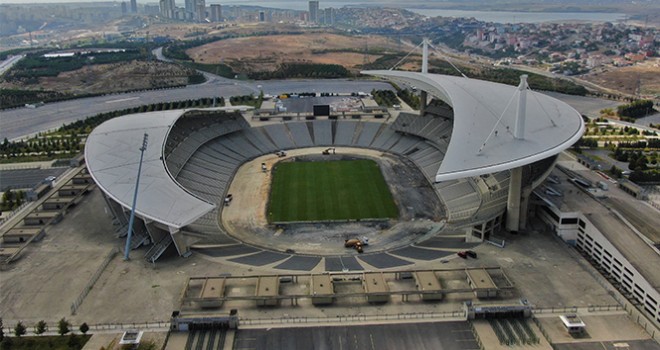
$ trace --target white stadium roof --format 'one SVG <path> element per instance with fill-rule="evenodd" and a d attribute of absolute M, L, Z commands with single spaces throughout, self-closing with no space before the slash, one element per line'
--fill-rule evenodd
<path fill-rule="evenodd" d="M 397 83 L 416 87 L 421 90 L 425 91 L 453 107 L 454 115 L 454 125 L 447 152 L 434 179 L 439 182 L 471 176 L 476 176 L 519 167 L 555 155 L 568 148 L 580 138 L 583 132 L 584 124 L 580 114 L 567 104 L 554 98 L 532 91 L 527 91 L 524 135 L 523 139 L 514 138 L 519 91 L 517 87 L 508 85 L 461 77 L 403 71 L 377 70 L 361 73 L 384 78 Z"/>
<path fill-rule="evenodd" d="M 107 195 L 127 209 L 131 209 L 135 187 L 144 132 L 148 133 L 148 145 L 145 151 L 135 212 L 141 217 L 159 222 L 178 229 L 191 223 L 215 208 L 215 205 L 202 200 L 184 189 L 172 178 L 166 168 L 162 157 L 166 138 L 172 125 L 188 110 L 174 110 L 135 114 L 114 118 L 95 128 L 86 141 L 85 158 L 90 174 Z"/>

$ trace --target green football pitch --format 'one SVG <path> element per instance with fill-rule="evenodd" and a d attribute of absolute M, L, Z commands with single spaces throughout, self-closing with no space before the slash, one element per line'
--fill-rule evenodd
<path fill-rule="evenodd" d="M 376 162 L 369 160 L 351 160 L 345 161 L 311 162 L 284 162 L 277 165 L 274 170 L 268 213 L 268 220 L 273 222 L 318 221 L 387 218 L 398 218 L 398 211 L 388 187 Z"/>

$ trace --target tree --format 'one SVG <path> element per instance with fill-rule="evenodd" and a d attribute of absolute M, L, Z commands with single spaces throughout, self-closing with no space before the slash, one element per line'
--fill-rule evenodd
<path fill-rule="evenodd" d="M 87 334 L 85 333 L 89 330 L 89 326 L 86 323 L 82 323 L 79 328 L 80 332 L 84 334 Z"/>
<path fill-rule="evenodd" d="M 0 342 L 3 342 L 4 338 L 4 329 L 2 321 L 2 318 L 0 318 Z"/>
<path fill-rule="evenodd" d="M 74 333 L 69 334 L 69 338 L 67 344 L 70 350 L 71 349 L 81 349 L 80 340 Z"/>
<path fill-rule="evenodd" d="M 19 321 L 15 327 L 14 329 L 14 333 L 16 337 L 19 337 L 26 334 L 26 328 L 23 324 L 23 323 Z"/>
<path fill-rule="evenodd" d="M 70 323 L 63 317 L 58 323 L 58 333 L 62 336 L 70 332 Z"/>
<path fill-rule="evenodd" d="M 46 322 L 43 320 L 40 321 L 36 323 L 34 333 L 38 335 L 40 335 L 46 332 L 48 328 Z"/>
<path fill-rule="evenodd" d="M 9 338 L 4 339 L 1 344 L 1 349 L 4 350 L 11 350 L 13 342 L 11 337 L 7 337 Z"/>

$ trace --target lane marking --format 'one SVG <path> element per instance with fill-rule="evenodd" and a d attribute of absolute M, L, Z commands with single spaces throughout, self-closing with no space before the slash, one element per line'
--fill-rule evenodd
<path fill-rule="evenodd" d="M 133 97 L 129 98 L 119 99 L 115 100 L 105 101 L 105 103 L 114 103 L 128 101 L 133 100 L 140 99 L 140 97 Z"/>

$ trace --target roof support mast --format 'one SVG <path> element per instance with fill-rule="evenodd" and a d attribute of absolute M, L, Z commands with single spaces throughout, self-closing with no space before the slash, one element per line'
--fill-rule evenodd
<path fill-rule="evenodd" d="M 148 134 L 144 133 L 143 141 L 140 150 L 141 152 L 140 157 L 140 161 L 138 166 L 138 170 L 132 206 L 128 227 L 128 232 L 127 239 L 125 247 L 125 253 L 124 260 L 129 260 L 129 253 L 131 248 L 131 244 L 132 234 L 135 216 L 136 204 L 138 192 L 138 189 L 143 161 L 144 153 L 147 147 L 148 139 Z"/>
<path fill-rule="evenodd" d="M 428 74 L 428 68 L 429 46 L 429 38 L 424 38 L 422 42 L 422 55 L 423 53 L 422 61 L 421 74 Z M 420 94 L 420 116 L 424 116 L 426 112 L 427 107 L 427 103 L 428 96 L 426 91 L 422 90 Z"/>
<path fill-rule="evenodd" d="M 514 133 L 515 140 L 516 139 L 522 140 L 525 139 L 525 129 L 526 107 L 526 94 L 528 85 L 527 82 L 528 75 L 520 75 L 520 83 L 518 87 L 519 94 L 518 105 L 515 124 Z"/>
<path fill-rule="evenodd" d="M 429 40 L 428 38 L 424 38 L 422 43 L 423 45 L 423 49 L 422 53 L 423 55 L 422 60 L 422 64 L 421 73 L 425 73 L 424 74 L 428 73 L 428 64 L 429 52 L 428 48 L 429 44 Z"/>

